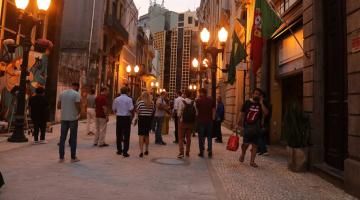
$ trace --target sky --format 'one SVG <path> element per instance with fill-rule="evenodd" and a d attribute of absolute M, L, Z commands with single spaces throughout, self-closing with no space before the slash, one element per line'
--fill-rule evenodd
<path fill-rule="evenodd" d="M 183 12 L 189 10 L 195 11 L 195 10 L 200 4 L 200 0 L 165 0 L 164 3 L 165 7 L 169 10 L 177 12 Z M 148 8 L 150 4 L 150 0 L 134 0 L 135 4 L 139 10 L 139 17 L 147 13 L 148 12 Z M 159 4 L 161 4 L 162 0 L 157 0 L 155 1 Z M 155 0 L 151 0 L 153 1 Z"/>

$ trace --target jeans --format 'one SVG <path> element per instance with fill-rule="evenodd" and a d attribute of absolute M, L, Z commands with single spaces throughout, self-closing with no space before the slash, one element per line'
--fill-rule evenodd
<path fill-rule="evenodd" d="M 117 116 L 116 125 L 116 135 L 117 151 L 124 154 L 128 153 L 129 147 L 130 136 L 131 128 L 131 117 L 129 116 Z"/>
<path fill-rule="evenodd" d="M 163 141 L 161 132 L 162 130 L 162 125 L 164 118 L 165 117 L 159 117 L 155 116 L 155 143 L 162 143 Z"/>
<path fill-rule="evenodd" d="M 69 142 L 71 147 L 71 159 L 75 159 L 76 157 L 77 139 L 78 124 L 78 120 L 74 120 L 76 121 L 61 121 L 61 133 L 59 147 L 59 153 L 60 159 L 64 159 L 65 149 L 65 143 L 69 129 L 70 129 L 70 138 Z"/>
<path fill-rule="evenodd" d="M 222 142 L 222 138 L 221 125 L 222 122 L 220 121 L 216 121 L 215 119 L 214 124 L 214 138 L 215 136 L 217 140 L 221 142 Z"/>
<path fill-rule="evenodd" d="M 211 152 L 212 150 L 212 128 L 213 124 L 212 122 L 206 123 L 204 123 L 198 122 L 198 131 L 199 147 L 200 153 L 203 153 L 205 149 L 205 138 L 207 138 L 208 144 L 208 151 Z"/>
<path fill-rule="evenodd" d="M 178 137 L 179 131 L 178 132 L 179 124 L 179 120 L 178 122 L 179 119 L 176 113 L 174 115 L 175 132 L 175 141 L 178 142 L 179 141 Z"/>
<path fill-rule="evenodd" d="M 34 128 L 34 141 L 38 141 L 39 137 L 39 129 L 41 133 L 40 137 L 40 140 L 44 141 L 45 140 L 46 128 L 46 121 L 44 120 L 33 120 Z"/>
<path fill-rule="evenodd" d="M 267 146 L 266 142 L 267 144 L 266 139 L 267 131 L 263 129 L 261 132 L 261 133 L 258 138 L 258 152 L 261 153 L 266 153 L 267 151 Z"/>

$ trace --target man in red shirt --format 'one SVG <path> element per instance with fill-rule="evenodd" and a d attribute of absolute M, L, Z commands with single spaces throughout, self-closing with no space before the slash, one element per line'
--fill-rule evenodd
<path fill-rule="evenodd" d="M 95 102 L 96 122 L 96 132 L 94 142 L 94 146 L 105 147 L 109 146 L 109 145 L 105 143 L 105 139 L 107 126 L 107 122 L 109 121 L 108 114 L 108 103 L 107 99 L 108 93 L 108 88 L 104 87 L 101 90 L 100 95 L 96 97 Z"/>
<path fill-rule="evenodd" d="M 200 92 L 200 96 L 198 100 L 196 100 L 197 119 L 198 131 L 199 147 L 200 153 L 198 154 L 200 157 L 204 157 L 205 143 L 205 138 L 207 138 L 208 144 L 208 157 L 211 158 L 213 154 L 212 153 L 212 130 L 213 122 L 215 118 L 215 100 L 210 99 L 212 98 L 207 97 L 207 90 L 203 88 L 198 92 Z"/>

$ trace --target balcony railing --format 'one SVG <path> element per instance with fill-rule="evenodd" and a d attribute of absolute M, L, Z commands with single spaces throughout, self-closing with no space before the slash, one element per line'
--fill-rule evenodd
<path fill-rule="evenodd" d="M 122 22 L 115 17 L 116 16 L 111 15 L 107 15 L 105 19 L 105 25 L 107 26 L 111 29 L 119 34 L 126 43 L 127 43 L 129 38 L 129 34 L 126 29 L 125 29 L 121 23 Z"/>

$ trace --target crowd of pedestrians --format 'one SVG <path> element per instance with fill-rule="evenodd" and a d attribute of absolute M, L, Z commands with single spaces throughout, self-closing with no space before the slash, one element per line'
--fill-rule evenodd
<path fill-rule="evenodd" d="M 155 145 L 167 145 L 162 136 L 168 132 L 166 116 L 172 116 L 175 126 L 175 142 L 179 147 L 178 159 L 190 156 L 192 135 L 196 132 L 198 136 L 198 157 L 204 157 L 206 152 L 210 159 L 213 155 L 213 138 L 218 144 L 223 142 L 221 126 L 225 118 L 225 108 L 221 96 L 217 97 L 216 101 L 209 97 L 206 89 L 199 89 L 199 97 L 189 90 L 183 92 L 179 91 L 172 106 L 165 91 L 158 96 L 154 96 L 146 91 L 141 94 L 139 98 L 135 100 L 130 97 L 130 90 L 126 87 L 121 88 L 121 94 L 113 100 L 112 105 L 109 101 L 109 89 L 104 86 L 96 97 L 95 90 L 90 90 L 87 99 L 87 135 L 94 137 L 93 145 L 99 147 L 108 147 L 106 140 L 107 124 L 111 113 L 116 114 L 116 153 L 125 157 L 129 157 L 131 125 L 138 125 L 139 147 L 139 158 L 149 155 L 150 132 L 155 133 Z M 271 108 L 266 102 L 264 91 L 255 88 L 251 98 L 245 101 L 238 115 L 235 132 L 243 131 L 243 139 L 242 150 L 239 161 L 244 162 L 246 151 L 251 146 L 250 166 L 256 167 L 255 158 L 257 154 L 267 154 L 266 143 L 266 134 Z M 70 133 L 69 143 L 71 151 L 71 162 L 76 162 L 80 160 L 76 157 L 78 120 L 80 113 L 80 104 L 79 83 L 73 83 L 72 88 L 64 91 L 59 96 L 57 108 L 61 110 L 61 130 L 59 146 L 59 156 L 60 162 L 64 162 L 65 144 L 69 129 Z M 45 143 L 46 115 L 49 105 L 44 95 L 44 89 L 39 88 L 29 102 L 29 107 L 34 126 L 34 143 Z M 39 142 L 39 130 L 41 134 Z"/>

